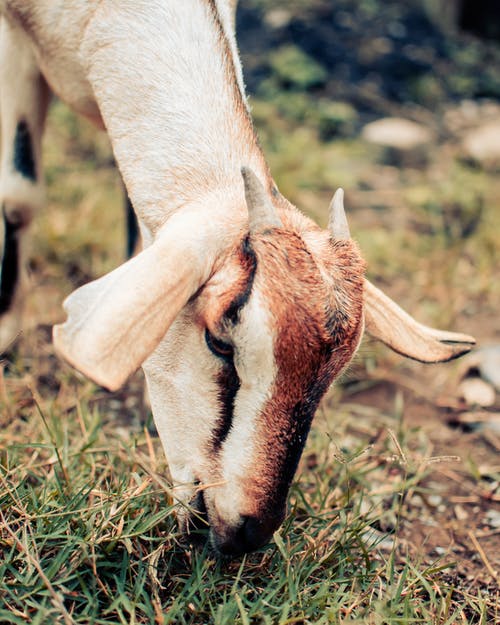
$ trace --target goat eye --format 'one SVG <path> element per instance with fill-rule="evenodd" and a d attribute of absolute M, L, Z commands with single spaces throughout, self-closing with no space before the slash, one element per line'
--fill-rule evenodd
<path fill-rule="evenodd" d="M 215 337 L 206 328 L 205 333 L 205 338 L 207 345 L 213 354 L 222 359 L 228 362 L 232 361 L 234 351 L 233 346 Z"/>

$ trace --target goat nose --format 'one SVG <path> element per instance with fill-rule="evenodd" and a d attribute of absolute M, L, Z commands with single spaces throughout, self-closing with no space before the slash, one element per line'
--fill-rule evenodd
<path fill-rule="evenodd" d="M 240 525 L 230 531 L 219 541 L 217 541 L 217 548 L 221 554 L 229 556 L 236 556 L 253 551 L 264 545 L 270 538 L 273 532 L 279 525 L 279 521 L 263 521 L 255 517 L 249 516 L 243 516 Z"/>

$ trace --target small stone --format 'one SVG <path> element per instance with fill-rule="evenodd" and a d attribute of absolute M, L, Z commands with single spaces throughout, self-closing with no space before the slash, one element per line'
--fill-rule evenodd
<path fill-rule="evenodd" d="M 124 402 L 125 407 L 129 409 L 133 409 L 137 407 L 139 402 L 138 403 L 138 398 L 134 396 L 129 396 Z"/>
<path fill-rule="evenodd" d="M 473 100 L 466 99 L 462 101 L 460 107 L 460 111 L 466 121 L 470 122 L 476 122 L 480 115 L 480 108 L 477 102 Z"/>
<path fill-rule="evenodd" d="M 435 553 L 440 556 L 444 555 L 446 553 L 446 549 L 438 546 L 434 548 Z"/>
<path fill-rule="evenodd" d="M 465 155 L 480 164 L 488 168 L 495 168 L 500 166 L 500 120 L 486 123 L 468 132 L 464 137 L 462 145 Z"/>
<path fill-rule="evenodd" d="M 500 392 L 500 345 L 491 345 L 478 350 L 479 361 L 478 365 L 481 376 L 488 382 L 493 385 L 498 392 Z"/>
<path fill-rule="evenodd" d="M 434 507 L 438 507 L 442 502 L 442 497 L 439 495 L 429 495 L 427 499 L 429 504 Z"/>
<path fill-rule="evenodd" d="M 402 39 L 407 35 L 407 31 L 406 27 L 402 22 L 398 21 L 393 21 L 388 24 L 387 29 L 389 34 L 393 37 L 398 39 Z"/>
<path fill-rule="evenodd" d="M 373 509 L 373 505 L 372 502 L 365 499 L 363 499 L 360 504 L 359 508 L 360 515 L 364 516 L 369 514 Z"/>
<path fill-rule="evenodd" d="M 493 509 L 491 509 L 486 512 L 486 520 L 489 526 L 495 529 L 499 529 L 500 527 L 500 511 Z"/>
<path fill-rule="evenodd" d="M 432 138 L 432 134 L 429 129 L 415 122 L 402 118 L 395 118 L 383 118 L 365 125 L 362 131 L 362 137 L 368 142 L 383 146 L 395 148 L 401 150 L 410 150 L 430 142 Z"/>
<path fill-rule="evenodd" d="M 268 26 L 274 29 L 278 29 L 286 27 L 290 22 L 292 18 L 291 12 L 286 9 L 282 8 L 276 8 L 269 11 L 265 14 L 264 21 Z"/>
<path fill-rule="evenodd" d="M 383 147 L 382 159 L 384 163 L 401 167 L 419 168 L 426 165 L 429 159 L 430 147 L 432 143 L 433 135 L 428 128 L 407 119 L 393 117 L 395 118 L 384 118 L 368 124 L 362 129 L 362 137 L 368 142 Z"/>
<path fill-rule="evenodd" d="M 455 419 L 457 424 L 459 424 L 468 429 L 473 430 L 492 430 L 496 433 L 500 433 L 500 412 L 495 412 L 483 410 L 479 410 L 475 410 L 467 411 L 457 415 Z"/>
<path fill-rule="evenodd" d="M 492 406 L 495 402 L 495 391 L 493 387 L 485 381 L 478 377 L 471 377 L 463 379 L 458 388 L 460 397 L 462 397 L 467 404 L 471 406 L 478 406 L 485 407 Z"/>
<path fill-rule="evenodd" d="M 464 507 L 458 504 L 454 506 L 454 510 L 456 518 L 460 521 L 464 521 L 468 519 L 468 514 Z"/>

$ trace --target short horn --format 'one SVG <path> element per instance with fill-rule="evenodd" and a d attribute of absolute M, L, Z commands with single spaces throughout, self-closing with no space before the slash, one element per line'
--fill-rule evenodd
<path fill-rule="evenodd" d="M 342 188 L 339 188 L 335 193 L 331 202 L 330 206 L 329 229 L 334 239 L 339 240 L 347 240 L 351 238 L 348 224 L 345 213 L 343 200 L 344 196 L 344 192 Z"/>
<path fill-rule="evenodd" d="M 246 202 L 249 216 L 249 232 L 253 233 L 266 228 L 278 227 L 282 227 L 282 223 L 278 215 L 263 186 L 255 174 L 250 168 L 242 167 L 241 172 L 243 178 L 244 184 Z"/>

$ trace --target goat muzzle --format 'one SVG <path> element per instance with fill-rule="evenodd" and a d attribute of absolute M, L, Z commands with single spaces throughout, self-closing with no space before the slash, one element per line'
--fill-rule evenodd
<path fill-rule="evenodd" d="M 268 543 L 274 533 L 279 527 L 283 521 L 284 515 L 262 519 L 253 516 L 241 516 L 240 521 L 237 525 L 227 526 L 220 528 L 216 531 L 212 528 L 211 537 L 213 545 L 221 555 L 232 557 L 239 556 L 256 550 Z"/>

